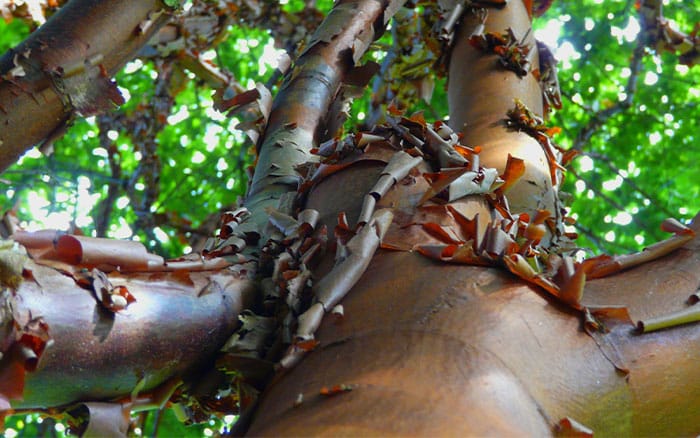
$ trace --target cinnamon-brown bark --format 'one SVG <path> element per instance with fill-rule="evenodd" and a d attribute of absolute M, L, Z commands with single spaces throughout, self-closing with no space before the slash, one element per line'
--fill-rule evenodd
<path fill-rule="evenodd" d="M 448 96 L 450 112 L 449 124 L 463 134 L 463 143 L 472 146 L 478 145 L 482 147 L 480 157 L 483 164 L 504 171 L 508 154 L 524 160 L 526 172 L 513 189 L 509 191 L 509 204 L 513 211 L 531 213 L 538 209 L 545 209 L 556 214 L 556 193 L 552 186 L 547 159 L 540 144 L 525 132 L 514 130 L 507 130 L 503 122 L 507 111 L 513 108 L 515 99 L 519 99 L 536 114 L 543 116 L 542 93 L 537 79 L 531 73 L 521 77 L 500 66 L 497 54 L 482 52 L 469 43 L 469 36 L 481 21 L 475 14 L 465 14 L 463 23 L 458 29 L 450 59 L 449 71 Z M 522 1 L 514 1 L 502 9 L 489 8 L 483 32 L 505 33 L 510 28 L 517 39 L 521 39 L 532 48 L 529 59 L 531 69 L 538 65 L 538 56 L 528 14 Z"/>
<path fill-rule="evenodd" d="M 668 434 L 673 436 L 699 433 L 692 414 L 700 396 L 699 372 L 694 366 L 700 355 L 694 345 L 700 333 L 700 325 L 689 325 L 651 334 L 638 334 L 632 321 L 681 309 L 700 281 L 700 256 L 697 239 L 684 249 L 638 268 L 586 284 L 583 301 L 587 307 L 627 306 L 631 318 L 610 309 L 603 320 L 608 332 L 594 337 L 583 330 L 583 314 L 551 299 L 539 289 L 526 285 L 501 269 L 435 263 L 416 254 L 381 250 L 375 255 L 367 271 L 343 301 L 343 319 L 326 318 L 316 335 L 321 344 L 293 370 L 277 377 L 266 393 L 250 430 L 250 435 L 465 435 L 552 435 L 559 420 L 570 417 L 604 436 Z M 523 78 L 499 67 L 495 57 L 479 52 L 469 44 L 470 24 L 466 17 L 450 62 L 450 124 L 462 130 L 467 146 L 483 145 L 482 161 L 503 170 L 508 153 L 526 160 L 527 173 L 510 193 L 512 212 L 529 211 L 557 206 L 548 164 L 540 144 L 523 132 L 509 131 L 502 122 L 516 97 L 541 116 L 542 110 L 541 90 L 531 74 Z M 362 193 L 370 189 L 382 166 L 365 163 L 352 166 L 324 180 L 309 196 L 307 205 L 320 210 L 329 227 L 338 213 L 359 211 Z M 486 30 L 504 32 L 509 26 L 520 39 L 530 29 L 527 14 L 520 2 L 509 2 L 505 10 L 490 10 Z M 381 206 L 390 207 L 395 199 L 410 200 L 426 189 L 413 183 L 398 185 Z"/>
<path fill-rule="evenodd" d="M 107 310 L 97 301 L 93 291 L 52 268 L 29 262 L 24 269 L 32 273 L 18 288 L 15 299 L 18 315 L 44 318 L 53 343 L 40 358 L 38 368 L 25 374 L 26 381 L 22 400 L 12 400 L 13 408 L 55 407 L 78 401 L 101 400 L 127 396 L 138 386 L 142 394 L 173 377 L 181 377 L 184 372 L 206 364 L 238 325 L 238 313 L 252 303 L 253 282 L 226 271 L 186 272 L 149 272 L 118 275 L 114 273 L 108 276 L 113 285 L 124 285 L 137 300 L 115 314 Z"/>
<path fill-rule="evenodd" d="M 630 370 L 628 377 L 616 369 L 591 337 L 582 331 L 581 318 L 500 270 L 437 264 L 410 253 L 382 252 L 376 255 L 368 272 L 344 301 L 345 317 L 341 323 L 325 322 L 319 333 L 320 347 L 296 368 L 273 385 L 259 409 L 251 434 L 334 435 L 549 435 L 553 424 L 568 415 L 603 436 L 640 435 L 682 435 L 698 433 L 693 411 L 700 395 L 697 340 L 700 327 L 694 324 L 648 335 L 637 334 L 632 323 L 615 328 L 609 338 Z M 587 304 L 627 304 L 633 320 L 682 308 L 697 286 L 700 257 L 696 243 L 690 248 L 621 275 L 590 282 L 586 289 Z M 340 384 L 353 385 L 353 390 L 329 399 L 318 394 L 321 388 Z M 298 394 L 303 394 L 305 402 L 295 407 Z"/>
<path fill-rule="evenodd" d="M 67 122 L 76 112 L 82 115 L 90 115 L 112 108 L 121 98 L 110 78 L 149 40 L 152 34 L 169 18 L 169 12 L 162 2 L 155 0 L 73 0 L 68 3 L 44 25 L 18 46 L 4 54 L 0 61 L 0 172 L 13 163 L 30 147 L 58 134 Z"/>
<path fill-rule="evenodd" d="M 699 350 L 696 347 L 700 325 L 683 326 L 645 335 L 638 334 L 631 322 L 683 308 L 700 281 L 700 253 L 697 239 L 674 254 L 613 277 L 587 282 L 582 303 L 589 307 L 623 305 L 628 308 L 631 319 L 617 315 L 601 318 L 608 331 L 592 336 L 583 331 L 583 316 L 501 269 L 438 263 L 411 252 L 380 250 L 343 303 L 343 319 L 325 318 L 316 337 L 321 342 L 295 369 L 279 374 L 265 395 L 249 433 L 265 435 L 549 435 L 560 418 L 571 417 L 602 435 L 698 434 L 694 408 L 700 403 Z M 28 373 L 24 400 L 14 406 L 59 405 L 73 401 L 128 395 L 143 377 L 145 390 L 208 359 L 233 329 L 254 284 L 229 272 L 115 275 L 137 299 L 122 312 L 106 315 L 90 292 L 70 278 L 34 264 L 16 294 L 19 311 L 45 318 L 56 343 L 46 351 L 35 373 Z M 454 51 L 450 92 L 452 125 L 461 128 L 466 122 L 465 143 L 484 146 L 483 161 L 502 169 L 509 151 L 528 162 L 524 184 L 511 190 L 520 199 L 510 203 L 515 213 L 556 205 L 541 145 L 522 132 L 508 131 L 501 122 L 516 97 L 541 113 L 540 91 L 530 78 L 499 70 L 493 57 L 473 50 L 465 23 Z M 350 46 L 368 25 L 381 18 L 376 4 L 371 14 L 354 22 L 348 37 L 309 50 L 319 56 L 311 71 L 327 72 L 327 76 L 299 70 L 279 97 L 261 148 L 261 157 L 248 206 L 261 209 L 253 214 L 264 217 L 262 206 L 281 193 L 293 192 L 298 178 L 292 166 L 309 159 L 329 104 L 351 62 L 343 57 L 322 58 L 328 46 L 336 49 Z M 323 223 L 331 229 L 340 211 L 354 218 L 385 164 L 371 160 L 357 163 L 325 179 L 309 195 L 306 206 L 320 211 Z M 530 28 L 520 1 L 510 2 L 503 11 L 491 10 L 486 30 L 511 27 L 519 38 Z M 382 199 L 378 208 L 415 203 L 426 190 L 425 181 L 398 185 Z M 320 276 L 334 262 L 330 251 L 314 276 Z M 362 12 L 372 1 L 360 1 Z"/>
<path fill-rule="evenodd" d="M 260 211 L 267 205 L 275 206 L 282 193 L 294 192 L 301 181 L 301 177 L 294 167 L 314 159 L 309 151 L 317 146 L 322 135 L 335 134 L 323 132 L 325 123 L 329 118 L 329 107 L 338 94 L 341 84 L 345 77 L 356 64 L 371 42 L 378 37 L 395 9 L 401 6 L 403 0 L 384 2 L 376 0 L 348 0 L 337 3 L 330 14 L 319 27 L 305 51 L 289 74 L 274 102 L 260 147 L 256 169 L 246 203 L 248 209 Z"/>

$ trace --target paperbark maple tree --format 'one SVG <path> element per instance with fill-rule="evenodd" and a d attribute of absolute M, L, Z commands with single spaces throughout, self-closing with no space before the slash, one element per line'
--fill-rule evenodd
<path fill-rule="evenodd" d="M 339 1 L 297 61 L 271 107 L 259 144 L 257 168 L 243 209 L 226 215 L 218 239 L 206 248 L 206 258 L 164 262 L 133 248 L 85 238 L 16 232 L 13 237 L 30 251 L 33 261 L 13 256 L 3 275 L 3 408 L 41 408 L 85 403 L 94 424 L 105 406 L 89 402 L 115 400 L 126 410 L 173 401 L 192 408 L 194 417 L 231 408 L 210 389 L 234 383 L 245 389 L 226 400 L 241 404 L 243 423 L 254 434 L 549 434 L 576 421 L 602 434 L 686 434 L 699 432 L 693 416 L 700 399 L 699 350 L 693 347 L 700 330 L 696 324 L 641 335 L 629 317 L 654 324 L 656 316 L 687 310 L 685 303 L 700 283 L 698 242 L 687 229 L 679 228 L 671 246 L 686 246 L 659 260 L 608 278 L 576 283 L 585 268 L 610 266 L 610 260 L 560 269 L 557 255 L 566 243 L 556 191 L 561 172 L 543 127 L 528 113 L 543 114 L 542 88 L 532 70 L 538 64 L 536 47 L 530 35 L 529 7 L 520 2 L 475 2 L 489 12 L 468 10 L 457 28 L 449 58 L 450 125 L 463 134 L 458 143 L 447 128 L 415 118 L 388 117 L 394 124 L 345 142 L 334 139 L 334 101 L 343 98 L 340 86 L 361 69 L 361 56 L 402 2 Z M 74 90 L 62 95 L 61 59 L 47 59 L 38 69 L 31 52 L 19 50 L 25 58 L 3 57 L 0 96 L 6 166 L 26 147 L 48 136 L 68 115 L 94 107 L 105 98 L 104 89 L 80 94 L 85 99 L 76 106 Z M 477 187 L 494 167 L 503 178 L 501 191 L 491 183 L 445 201 L 441 183 L 455 167 L 460 176 L 471 170 Z M 84 65 L 104 81 L 135 49 L 113 57 L 108 67 L 94 56 L 112 51 L 92 43 L 66 65 Z M 159 24 L 156 2 L 118 26 L 124 35 Z M 18 132 L 28 113 L 47 115 L 29 138 L 20 142 Z M 485 50 L 478 39 L 489 34 L 506 38 L 509 30 L 517 41 Z M 111 1 L 91 2 L 100 17 L 122 17 Z M 263 99 L 260 89 L 245 99 L 219 100 L 220 109 Z M 508 49 L 516 66 L 526 70 L 523 76 L 501 64 Z M 27 45 L 39 53 L 44 43 L 39 32 Z M 54 104 L 36 106 L 37 89 Z M 259 405 L 249 395 L 266 386 Z M 136 32 L 134 47 L 148 39 Z M 337 244 L 324 230 L 336 229 Z M 137 301 L 120 306 L 130 295 Z M 520 45 L 529 48 L 525 61 Z"/>

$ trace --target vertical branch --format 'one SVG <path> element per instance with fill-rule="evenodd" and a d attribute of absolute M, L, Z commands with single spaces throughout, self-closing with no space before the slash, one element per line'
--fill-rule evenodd
<path fill-rule="evenodd" d="M 113 117 L 107 115 L 98 117 L 97 122 L 99 129 L 99 139 L 100 147 L 104 148 L 108 154 L 107 158 L 109 165 L 112 178 L 109 181 L 107 187 L 107 197 L 98 205 L 95 217 L 95 228 L 97 237 L 105 237 L 109 224 L 114 205 L 120 190 L 121 184 L 120 182 L 122 173 L 120 155 L 119 151 L 115 144 L 108 136 L 109 130 L 115 125 Z"/>
<path fill-rule="evenodd" d="M 642 62 L 646 45 L 645 38 L 638 38 L 629 66 L 631 72 L 625 88 L 625 99 L 616 103 L 608 108 L 604 109 L 593 114 L 586 125 L 579 131 L 574 141 L 572 148 L 579 151 L 585 148 L 593 135 L 598 132 L 601 128 L 610 118 L 627 110 L 632 107 L 637 87 L 638 80 L 642 67 Z"/>
<path fill-rule="evenodd" d="M 502 9 L 489 8 L 485 20 L 483 14 L 466 13 L 455 37 L 455 45 L 450 55 L 448 94 L 451 127 L 463 133 L 462 142 L 468 146 L 482 146 L 480 157 L 483 165 L 496 168 L 503 173 L 509 154 L 525 161 L 525 173 L 514 185 L 507 196 L 512 211 L 532 214 L 541 209 L 546 209 L 555 215 L 559 215 L 559 205 L 552 181 L 546 150 L 537 140 L 521 130 L 508 129 L 503 122 L 507 112 L 514 107 L 514 99 L 519 99 L 535 114 L 541 117 L 543 113 L 543 102 L 542 91 L 537 79 L 531 72 L 531 67 L 539 64 L 538 51 L 531 32 L 531 20 L 522 1 L 511 1 Z M 472 45 L 470 38 L 474 32 L 478 33 L 483 24 L 483 33 L 510 34 L 529 49 L 529 66 L 524 64 L 521 72 L 508 70 L 501 64 L 498 54 L 485 52 Z"/>
<path fill-rule="evenodd" d="M 133 133 L 134 143 L 141 155 L 139 165 L 131 178 L 130 195 L 137 218 L 135 226 L 140 229 L 148 236 L 149 240 L 155 240 L 152 228 L 155 224 L 152 212 L 152 208 L 160 193 L 160 175 L 162 164 L 159 157 L 157 136 L 165 126 L 173 104 L 174 99 L 169 90 L 172 74 L 172 62 L 158 60 L 155 65 L 158 72 L 158 76 L 152 101 L 142 121 L 137 122 Z M 139 196 L 133 188 L 134 183 L 140 179 L 143 179 L 144 191 Z"/>
<path fill-rule="evenodd" d="M 246 203 L 251 210 L 263 211 L 258 205 L 272 205 L 283 193 L 295 191 L 301 178 L 294 168 L 298 165 L 313 160 L 310 150 L 318 144 L 321 129 L 326 118 L 330 104 L 336 96 L 344 77 L 356 64 L 367 49 L 370 43 L 380 35 L 394 11 L 403 4 L 403 0 L 399 0 L 389 4 L 375 0 L 347 0 L 338 2 L 314 34 L 310 43 L 288 75 L 274 102 L 264 136 L 260 143 L 258 161 Z M 266 216 L 258 222 L 266 220 Z"/>

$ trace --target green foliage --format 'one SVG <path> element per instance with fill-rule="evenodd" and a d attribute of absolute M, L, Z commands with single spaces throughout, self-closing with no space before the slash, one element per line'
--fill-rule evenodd
<path fill-rule="evenodd" d="M 5 420 L 5 427 L 3 436 L 7 438 L 40 437 L 51 437 L 62 438 L 67 436 L 65 424 L 58 422 L 51 418 L 43 418 L 35 414 L 18 414 L 9 416 Z"/>
<path fill-rule="evenodd" d="M 698 69 L 678 65 L 677 57 L 670 53 L 647 53 L 643 58 L 631 107 L 608 119 L 596 129 L 586 143 L 576 143 L 577 136 L 602 111 L 618 104 L 627 85 L 636 34 L 623 35 L 635 21 L 636 11 L 629 1 L 598 2 L 590 0 L 576 3 L 555 3 L 546 16 L 537 20 L 534 27 L 559 32 L 558 45 L 571 50 L 560 50 L 560 82 L 565 98 L 564 108 L 553 115 L 552 122 L 564 128 L 557 140 L 563 147 L 580 146 L 583 155 L 575 160 L 564 189 L 574 194 L 572 212 L 587 212 L 579 218 L 582 245 L 598 251 L 619 252 L 633 250 L 665 237 L 657 226 L 667 215 L 689 220 L 696 211 L 699 188 L 691 167 L 698 159 L 698 148 L 694 147 L 698 130 L 698 107 L 700 99 Z M 245 189 L 244 167 L 252 160 L 245 137 L 233 128 L 237 122 L 216 114 L 211 108 L 211 90 L 189 74 L 185 87 L 176 97 L 170 121 L 157 137 L 162 166 L 158 200 L 151 206 L 152 213 L 171 218 L 173 223 L 161 224 L 157 238 L 137 229 L 138 239 L 173 256 L 182 252 L 191 233 L 182 229 L 194 229 L 210 214 L 233 204 Z M 108 153 L 99 145 L 99 131 L 94 119 L 76 120 L 65 136 L 56 143 L 55 153 L 48 158 L 32 151 L 2 176 L 6 198 L 0 200 L 2 209 L 16 207 L 20 218 L 34 227 L 75 225 L 87 234 L 93 234 L 97 206 L 107 198 L 107 184 L 116 180 L 109 170 Z M 265 29 L 234 26 L 216 52 L 216 61 L 248 89 L 257 81 L 264 82 L 273 73 L 260 62 L 270 38 Z M 133 97 L 119 111 L 127 116 L 152 99 L 157 69 L 148 61 L 139 68 L 132 67 L 116 76 L 119 84 Z M 109 237 L 129 237 L 137 217 L 131 201 L 121 195 L 109 220 Z M 437 79 L 431 102 L 412 98 L 410 111 L 425 110 L 427 117 L 439 118 L 447 113 L 444 80 Z M 137 169 L 138 159 L 132 137 L 122 131 L 115 140 L 119 150 L 122 181 Z M 665 14 L 687 30 L 700 18 L 697 2 L 676 2 L 665 7 Z M 0 51 L 12 47 L 28 35 L 29 27 L 20 20 L 0 23 Z M 371 90 L 367 90 L 354 103 L 347 129 L 359 126 L 370 112 Z M 386 33 L 376 45 L 374 59 L 381 62 L 394 45 L 394 31 Z M 404 47 L 399 55 L 408 60 L 430 56 L 428 50 L 413 43 L 409 52 Z M 282 8 L 291 13 L 303 10 L 302 2 L 287 2 Z M 41 215 L 53 219 L 41 223 L 31 222 Z M 403 78 L 403 87 L 416 85 Z M 193 209 L 192 198 L 202 200 Z M 395 78 L 401 72 L 389 71 Z"/>
<path fill-rule="evenodd" d="M 154 437 L 158 436 L 165 437 L 199 438 L 205 436 L 214 436 L 221 435 L 229 427 L 233 424 L 234 418 L 225 418 L 225 421 L 214 418 L 205 423 L 185 426 L 178 419 L 171 409 L 166 409 L 162 411 L 152 411 L 144 412 L 145 418 L 142 423 L 142 429 L 136 431 L 132 431 L 131 435 L 135 436 Z"/>
<path fill-rule="evenodd" d="M 166 437 L 197 438 L 205 436 L 214 436 L 222 434 L 234 424 L 236 416 L 228 416 L 221 420 L 214 418 L 205 423 L 185 426 L 176 416 L 170 408 L 162 411 L 152 410 L 131 415 L 132 423 L 139 425 L 130 429 L 129 436 L 138 437 L 154 437 L 159 436 Z M 66 422 L 49 417 L 43 417 L 37 414 L 29 414 L 24 413 L 8 416 L 5 420 L 5 430 L 3 436 L 7 438 L 40 437 L 47 437 L 62 438 L 76 435 L 69 434 L 69 427 Z"/>
<path fill-rule="evenodd" d="M 18 20 L 7 22 L 0 20 L 0 53 L 4 53 L 7 49 L 15 46 L 27 37 L 30 31 L 29 27 L 25 23 Z"/>
<path fill-rule="evenodd" d="M 700 191 L 695 168 L 700 160 L 700 149 L 696 145 L 700 131 L 700 69 L 680 66 L 672 53 L 646 53 L 642 59 L 631 106 L 596 125 L 586 141 L 576 140 L 606 110 L 625 100 L 636 40 L 634 2 L 583 0 L 579 2 L 555 2 L 549 12 L 534 24 L 545 36 L 554 34 L 560 60 L 559 80 L 564 98 L 564 108 L 551 115 L 551 123 L 564 129 L 555 140 L 565 148 L 578 147 L 582 153 L 573 164 L 563 189 L 573 194 L 572 213 L 578 220 L 579 244 L 596 252 L 620 253 L 638 249 L 666 237 L 659 229 L 660 221 L 670 216 L 688 221 L 700 208 Z M 206 219 L 231 206 L 246 192 L 245 167 L 253 162 L 250 140 L 234 128 L 238 121 L 213 110 L 212 89 L 186 70 L 163 128 L 155 135 L 161 165 L 157 194 L 147 213 L 137 210 L 147 188 L 143 178 L 130 179 L 140 166 L 139 137 L 122 125 L 107 133 L 119 154 L 116 159 L 100 140 L 100 130 L 96 118 L 75 120 L 48 158 L 32 150 L 0 177 L 0 210 L 15 208 L 24 225 L 34 228 L 74 226 L 89 235 L 94 235 L 103 202 L 111 202 L 106 236 L 142 239 L 150 249 L 175 257 L 187 249 L 195 232 Z M 403 93 L 400 99 L 410 113 L 423 110 L 427 118 L 444 118 L 448 112 L 444 78 L 433 78 L 432 61 L 423 65 L 418 62 L 434 55 L 416 39 L 407 43 L 396 30 L 384 34 L 364 60 L 382 63 L 393 49 L 404 65 L 419 65 L 414 71 L 388 66 L 386 79 L 394 79 Z M 273 45 L 271 31 L 238 23 L 229 27 L 222 43 L 210 55 L 210 59 L 229 73 L 242 88 L 252 88 L 256 82 L 269 82 L 276 89 L 272 68 L 264 62 Z M 115 79 L 131 97 L 113 118 L 142 120 L 158 116 L 148 111 L 155 97 L 154 85 L 162 71 L 156 61 L 132 61 Z M 220 431 L 221 423 L 183 428 L 167 410 L 158 421 L 152 412 L 144 423 L 143 435 L 151 434 L 157 421 L 161 436 L 202 436 L 206 429 Z M 700 2 L 676 1 L 665 7 L 665 14 L 688 33 L 700 18 Z M 376 78 L 360 98 L 354 100 L 346 130 L 361 128 L 373 111 L 370 101 L 382 81 Z M 0 53 L 15 45 L 29 34 L 29 26 L 18 20 L 7 23 L 0 21 Z M 8 426 L 29 436 L 40 434 L 40 422 L 16 415 L 8 420 Z M 417 78 L 431 77 L 435 84 L 431 99 L 425 101 L 416 92 Z M 302 13 L 307 3 L 295 0 L 283 3 L 285 13 Z M 153 218 L 152 227 L 138 227 L 143 212 Z M 117 185 L 118 197 L 108 200 L 109 184 Z M 330 8 L 332 0 L 323 0 L 316 5 L 321 11 Z M 115 174 L 109 165 L 113 159 L 122 173 Z M 163 0 L 171 7 L 179 1 Z"/>
<path fill-rule="evenodd" d="M 129 181 L 139 164 L 140 156 L 133 137 L 127 130 L 115 131 L 113 140 L 119 152 L 118 163 L 122 174 L 118 178 L 110 172 L 109 153 L 100 143 L 98 126 L 95 117 L 75 120 L 65 135 L 54 144 L 54 153 L 47 157 L 33 150 L 4 173 L 0 186 L 7 196 L 0 199 L 0 209 L 14 208 L 25 226 L 32 228 L 78 228 L 87 235 L 94 235 L 100 203 L 107 199 L 107 185 L 114 182 L 120 186 L 120 195 L 113 203 L 106 237 L 129 238 L 132 234 L 152 249 L 172 258 L 181 255 L 189 243 L 187 239 L 208 216 L 233 205 L 244 192 L 246 185 L 245 167 L 253 161 L 249 143 L 241 132 L 234 130 L 237 120 L 227 118 L 212 109 L 212 90 L 189 73 L 185 78 L 185 86 L 177 95 L 166 124 L 156 137 L 161 165 L 157 200 L 150 206 L 150 213 L 159 219 L 157 233 L 150 233 L 135 226 L 140 213 L 134 203 L 137 199 L 128 197 L 128 186 L 135 187 L 134 196 L 138 197 L 145 191 L 141 180 Z M 257 77 L 264 46 L 269 39 L 263 31 L 248 33 L 239 28 L 231 28 L 231 35 L 218 48 L 225 65 L 239 81 L 252 85 Z M 117 111 L 117 117 L 127 118 L 144 116 L 154 96 L 153 84 L 159 73 L 152 63 L 138 61 L 127 66 L 116 78 L 119 85 L 131 98 Z M 17 33 L 9 35 L 2 31 L 3 51 L 26 36 L 22 22 L 16 20 L 10 23 Z M 270 76 L 272 72 L 269 68 L 265 76 Z"/>
<path fill-rule="evenodd" d="M 588 141 L 577 143 L 576 139 L 589 123 L 625 98 L 636 39 L 635 25 L 637 12 L 632 1 L 617 1 L 601 2 L 590 0 L 579 2 L 555 2 L 550 11 L 536 22 L 536 28 L 553 30 L 552 21 L 560 24 L 559 46 L 568 41 L 577 54 L 560 59 L 559 80 L 564 97 L 564 108 L 553 115 L 552 123 L 564 129 L 556 139 L 563 147 L 579 146 L 582 153 L 574 162 L 563 189 L 575 195 L 570 209 L 579 220 L 580 245 L 598 252 L 619 253 L 637 249 L 669 236 L 658 229 L 660 222 L 668 216 L 688 221 L 700 210 L 695 164 L 700 158 L 700 150 L 697 146 L 700 70 L 679 65 L 677 56 L 671 53 L 652 53 L 648 49 L 643 57 L 631 106 L 610 118 L 594 130 Z M 700 21 L 700 2 L 675 1 L 664 7 L 664 14 L 678 23 L 684 31 L 691 32 L 694 23 Z"/>

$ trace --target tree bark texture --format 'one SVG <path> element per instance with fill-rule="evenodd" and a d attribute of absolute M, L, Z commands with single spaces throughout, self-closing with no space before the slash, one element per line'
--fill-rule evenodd
<path fill-rule="evenodd" d="M 151 272 L 108 275 L 112 285 L 124 285 L 136 299 L 124 310 L 114 313 L 105 310 L 89 287 L 81 286 L 72 278 L 50 267 L 28 262 L 24 269 L 32 272 L 32 279 L 23 280 L 14 298 L 17 314 L 21 316 L 41 317 L 47 324 L 53 343 L 43 354 L 35 371 L 26 373 L 23 399 L 12 401 L 13 408 L 40 408 L 61 406 L 79 401 L 112 399 L 128 396 L 138 385 L 140 392 L 147 392 L 172 377 L 181 376 L 199 366 L 206 366 L 239 323 L 238 315 L 242 309 L 250 306 L 254 289 L 251 281 L 239 278 L 229 272 Z M 10 354 L 3 361 L 11 360 Z"/>
<path fill-rule="evenodd" d="M 561 419 L 572 418 L 603 436 L 698 433 L 698 424 L 692 419 L 700 389 L 694 365 L 700 353 L 694 346 L 700 330 L 696 324 L 650 334 L 638 334 L 630 318 L 612 318 L 605 323 L 609 332 L 595 338 L 584 331 L 582 314 L 554 301 L 500 269 L 439 264 L 412 253 L 379 250 L 364 275 L 344 300 L 344 319 L 325 319 L 317 335 L 321 345 L 294 369 L 276 379 L 265 395 L 250 430 L 250 435 L 519 435 L 550 436 Z M 450 124 L 464 133 L 463 144 L 483 146 L 482 163 L 503 170 L 509 153 L 526 161 L 526 173 L 508 195 L 513 213 L 558 208 L 548 161 L 541 145 L 526 133 L 507 129 L 502 122 L 517 97 L 539 116 L 543 110 L 541 90 L 531 74 L 521 78 L 499 66 L 495 56 L 479 52 L 467 41 L 476 23 L 467 14 L 452 53 L 449 84 Z M 699 282 L 697 242 L 668 257 L 613 277 L 589 282 L 583 294 L 586 306 L 627 306 L 634 321 L 682 309 Z M 307 207 L 319 209 L 330 227 L 338 213 L 359 211 L 359 193 L 367 193 L 382 167 L 365 163 L 350 167 L 323 181 L 309 196 Z M 519 40 L 531 30 L 527 13 L 521 2 L 511 2 L 502 10 L 490 9 L 485 31 L 505 32 L 509 27 Z M 392 207 L 392 200 L 415 200 L 416 184 L 398 184 L 379 207 Z M 329 398 L 324 388 L 348 388 Z"/>
<path fill-rule="evenodd" d="M 321 344 L 297 366 L 277 376 L 263 397 L 249 433 L 253 435 L 549 435 L 561 418 L 570 417 L 602 435 L 699 434 L 694 408 L 700 404 L 699 324 L 640 335 L 631 322 L 680 310 L 700 282 L 700 244 L 697 239 L 675 253 L 635 269 L 586 284 L 583 301 L 587 307 L 626 306 L 632 318 L 602 318 L 608 331 L 594 337 L 583 331 L 583 314 L 566 306 L 501 269 L 438 263 L 411 252 L 380 250 L 344 302 L 344 318 L 326 317 L 316 335 Z M 57 271 L 30 263 L 34 279 L 25 279 L 16 294 L 17 312 L 44 317 L 56 342 L 43 356 L 36 371 L 27 374 L 24 397 L 15 407 L 57 406 L 75 401 L 126 396 L 144 379 L 147 390 L 206 361 L 235 329 L 239 310 L 248 307 L 254 284 L 229 273 L 189 273 L 187 282 L 180 275 L 146 273 L 115 276 L 114 283 L 125 284 L 137 300 L 116 315 L 102 312 L 91 292 Z M 73 0 L 48 26 L 1 60 L 0 105 L 0 169 L 4 169 L 30 145 L 45 138 L 75 110 L 55 88 L 64 72 L 96 71 L 112 74 L 162 20 L 153 14 L 159 2 Z M 344 75 L 376 34 L 377 23 L 383 23 L 383 5 L 373 0 L 358 0 L 333 19 L 292 73 L 274 106 L 264 138 L 249 203 L 254 215 L 265 217 L 263 208 L 282 193 L 294 191 L 299 178 L 293 166 L 307 161 Z M 494 57 L 476 51 L 468 42 L 471 25 L 467 17 L 456 41 L 450 66 L 450 124 L 464 132 L 464 143 L 483 146 L 482 162 L 503 170 L 508 152 L 525 160 L 528 168 L 520 186 L 512 188 L 511 209 L 515 212 L 557 207 L 548 165 L 540 144 L 525 133 L 506 130 L 501 121 L 517 97 L 536 113 L 542 113 L 541 91 L 530 75 L 522 78 L 499 68 Z M 368 160 L 358 162 L 324 179 L 308 196 L 306 207 L 320 210 L 323 224 L 333 229 L 339 212 L 356 219 L 365 196 L 374 184 L 385 163 Z M 502 10 L 490 9 L 485 29 L 502 32 L 509 27 L 519 39 L 530 29 L 526 11 L 517 0 Z M 426 189 L 425 183 L 398 184 L 380 201 L 378 209 L 416 203 Z M 330 253 L 313 274 L 319 278 L 334 264 Z M 330 397 L 322 388 L 346 388 Z"/>
<path fill-rule="evenodd" d="M 275 99 L 260 147 L 258 162 L 245 205 L 251 210 L 262 211 L 266 205 L 275 206 L 282 193 L 295 192 L 301 180 L 295 166 L 315 160 L 309 151 L 319 145 L 319 140 L 324 134 L 324 123 L 330 119 L 329 109 L 333 100 L 339 98 L 338 93 L 345 77 L 356 64 L 372 42 L 382 33 L 386 23 L 405 0 L 394 0 L 386 3 L 376 0 L 345 0 L 337 3 L 313 36 L 311 41 L 286 79 Z"/>
<path fill-rule="evenodd" d="M 75 113 L 85 116 L 111 109 L 121 102 L 121 96 L 111 78 L 149 39 L 168 18 L 169 14 L 163 3 L 157 0 L 72 0 L 43 26 L 15 48 L 7 52 L 0 60 L 0 172 L 12 164 L 30 147 L 60 134 Z"/>
<path fill-rule="evenodd" d="M 486 54 L 471 45 L 469 39 L 472 32 L 479 24 L 479 18 L 472 14 L 464 14 L 464 20 L 455 37 L 455 45 L 450 56 L 448 94 L 450 113 L 449 124 L 463 135 L 462 141 L 468 145 L 478 145 L 482 147 L 480 158 L 483 165 L 497 168 L 502 174 L 509 155 L 525 160 L 525 173 L 508 194 L 511 211 L 532 213 L 539 208 L 556 213 L 556 193 L 552 188 L 548 162 L 540 144 L 532 137 L 521 131 L 506 130 L 503 121 L 506 117 L 506 112 L 514 107 L 514 99 L 519 99 L 531 110 L 542 117 L 543 111 L 542 93 L 536 78 L 531 73 L 522 78 L 499 65 L 497 54 Z M 538 56 L 528 14 L 522 1 L 512 1 L 503 9 L 489 9 L 483 32 L 505 33 L 509 27 L 517 39 L 523 39 L 531 47 L 530 65 L 538 66 Z"/>
<path fill-rule="evenodd" d="M 638 334 L 632 321 L 680 310 L 700 282 L 700 259 L 698 240 L 667 257 L 612 277 L 588 282 L 583 296 L 586 306 L 626 305 L 633 320 L 611 324 L 609 333 L 602 337 L 601 346 L 582 329 L 582 315 L 556 302 L 500 269 L 436 263 L 416 254 L 379 250 L 363 277 L 343 301 L 344 317 L 340 322 L 327 317 L 316 335 L 321 345 L 290 372 L 277 378 L 264 396 L 249 433 L 253 435 L 427 435 L 550 435 L 557 421 L 567 416 L 589 427 L 601 436 L 682 435 L 699 432 L 693 413 L 700 399 L 700 374 L 698 370 L 700 325 L 694 324 L 648 334 Z M 324 217 L 334 218 L 337 212 L 346 210 L 352 194 L 343 192 L 343 188 L 358 189 L 364 171 L 367 181 L 375 181 L 377 169 L 357 169 L 333 176 L 313 193 L 308 203 L 316 207 L 326 206 Z M 320 394 L 322 387 L 349 386 L 353 390 L 329 397 Z M 629 375 L 615 367 L 625 364 Z M 398 200 L 411 195 L 395 194 Z"/>

